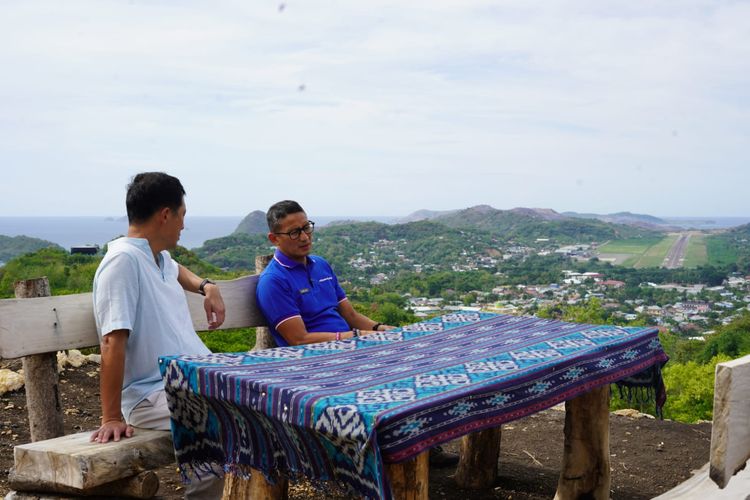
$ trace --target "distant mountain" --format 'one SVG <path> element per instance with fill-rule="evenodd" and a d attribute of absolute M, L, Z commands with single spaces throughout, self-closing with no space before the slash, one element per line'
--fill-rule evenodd
<path fill-rule="evenodd" d="M 640 227 L 664 230 L 669 230 L 676 229 L 671 226 L 669 222 L 657 217 L 645 214 L 636 214 L 629 212 L 622 212 L 607 214 L 581 213 L 570 212 L 564 212 L 563 215 L 570 217 L 588 219 L 594 219 L 609 223 L 630 225 Z"/>
<path fill-rule="evenodd" d="M 259 210 L 257 210 L 248 214 L 238 225 L 233 234 L 246 234 L 250 235 L 261 234 L 266 234 L 268 231 L 268 227 L 265 213 Z"/>
<path fill-rule="evenodd" d="M 432 220 L 453 228 L 478 229 L 486 231 L 505 241 L 532 242 L 538 239 L 550 239 L 560 243 L 600 241 L 622 238 L 634 238 L 654 235 L 655 231 L 651 228 L 636 227 L 622 224 L 608 223 L 594 219 L 570 217 L 550 209 L 528 208 L 515 208 L 511 210 L 499 210 L 487 205 L 480 205 L 437 217 Z"/>
<path fill-rule="evenodd" d="M 448 215 L 456 212 L 458 210 L 452 210 L 438 211 L 423 209 L 414 212 L 404 217 L 397 220 L 397 223 L 406 223 L 424 220 L 429 220 L 444 215 Z"/>
<path fill-rule="evenodd" d="M 27 253 L 33 252 L 43 248 L 51 247 L 58 249 L 63 248 L 52 242 L 45 240 L 21 235 L 21 236 L 10 237 L 4 235 L 0 235 L 0 263 L 6 262 L 15 257 Z"/>

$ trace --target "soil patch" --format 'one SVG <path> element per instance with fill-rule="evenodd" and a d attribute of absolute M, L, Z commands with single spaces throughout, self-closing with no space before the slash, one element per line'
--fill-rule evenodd
<path fill-rule="evenodd" d="M 613 500 L 628 500 L 649 499 L 670 489 L 683 481 L 708 461 L 711 429 L 708 423 L 691 425 L 667 421 L 611 415 L 610 440 Z M 482 499 L 549 500 L 554 496 L 561 462 L 564 412 L 551 409 L 503 426 L 499 476 L 494 488 L 479 492 L 470 492 L 456 487 L 453 481 L 454 468 L 430 470 L 430 499 Z M 61 372 L 60 385 L 66 433 L 94 430 L 99 420 L 100 411 L 98 399 L 98 366 L 91 364 Z M 0 497 L 9 492 L 7 474 L 13 463 L 13 446 L 30 441 L 24 391 L 20 390 L 0 397 Z M 176 464 L 157 470 L 161 483 L 158 497 L 164 499 L 181 499 L 183 490 Z M 321 494 L 303 482 L 293 484 L 290 490 L 290 499 L 322 498 Z M 18 370 L 21 364 L 4 362 L 0 366 Z M 457 441 L 445 447 L 457 452 Z"/>

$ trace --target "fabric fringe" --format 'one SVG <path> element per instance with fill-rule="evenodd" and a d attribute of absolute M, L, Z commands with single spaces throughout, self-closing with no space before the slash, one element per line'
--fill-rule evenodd
<path fill-rule="evenodd" d="M 655 413 L 658 418 L 663 419 L 663 407 L 666 401 L 666 389 L 664 385 L 661 373 L 661 364 L 656 364 L 648 369 L 616 382 L 619 394 L 622 399 L 626 399 L 630 403 L 636 403 L 642 405 L 654 402 Z"/>

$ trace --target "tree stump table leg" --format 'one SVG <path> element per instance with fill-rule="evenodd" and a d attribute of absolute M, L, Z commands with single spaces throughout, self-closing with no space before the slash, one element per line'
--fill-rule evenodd
<path fill-rule="evenodd" d="M 245 500 L 249 499 L 278 500 L 288 500 L 288 479 L 284 476 L 279 476 L 275 478 L 274 484 L 269 483 L 261 471 L 255 469 L 251 469 L 251 476 L 247 479 L 231 473 L 226 473 L 222 500 Z"/>
<path fill-rule="evenodd" d="M 566 409 L 564 432 L 564 448 L 562 468 L 558 484 L 555 500 L 572 500 L 581 499 L 608 500 L 610 493 L 609 413 L 609 385 L 592 390 L 565 403 Z"/>
<path fill-rule="evenodd" d="M 493 487 L 498 474 L 498 460 L 501 442 L 501 427 L 497 427 L 472 433 L 461 438 L 460 459 L 455 476 L 455 481 L 459 487 L 469 489 L 484 489 Z"/>
<path fill-rule="evenodd" d="M 429 489 L 429 450 L 420 454 L 412 460 L 394 464 L 386 464 L 386 471 L 390 482 L 392 494 L 395 500 L 427 500 Z"/>

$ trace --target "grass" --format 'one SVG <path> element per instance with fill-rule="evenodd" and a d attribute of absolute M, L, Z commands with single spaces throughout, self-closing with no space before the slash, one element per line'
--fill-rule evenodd
<path fill-rule="evenodd" d="M 714 266 L 719 266 L 732 263 L 737 262 L 738 256 L 737 251 L 733 248 L 723 239 L 716 237 L 705 238 L 708 264 Z"/>
<path fill-rule="evenodd" d="M 654 238 L 646 238 L 614 240 L 598 248 L 600 253 L 611 254 L 635 254 L 642 255 L 651 247 L 661 241 L 661 238 L 656 237 Z"/>
<path fill-rule="evenodd" d="M 200 338 L 212 352 L 218 353 L 242 352 L 251 350 L 255 344 L 255 328 L 238 328 L 232 329 L 197 332 Z"/>
<path fill-rule="evenodd" d="M 704 235 L 693 233 L 690 238 L 686 252 L 685 259 L 683 265 L 687 268 L 693 268 L 704 265 L 708 262 L 708 256 L 706 240 Z"/>
<path fill-rule="evenodd" d="M 670 235 L 660 240 L 657 244 L 653 245 L 643 254 L 634 267 L 638 268 L 651 267 L 657 267 L 661 266 L 668 252 L 678 238 L 678 235 Z"/>

